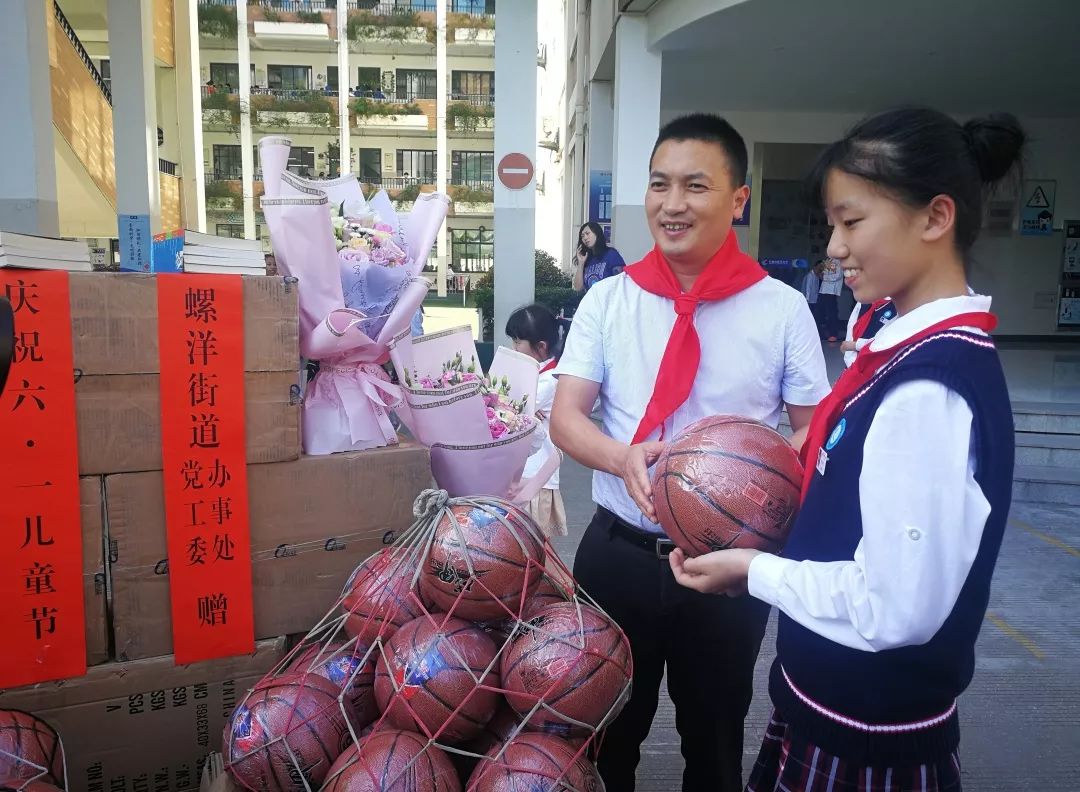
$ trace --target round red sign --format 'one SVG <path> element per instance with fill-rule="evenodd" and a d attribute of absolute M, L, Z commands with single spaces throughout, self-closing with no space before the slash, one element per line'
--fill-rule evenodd
<path fill-rule="evenodd" d="M 512 190 L 522 190 L 533 180 L 534 168 L 532 163 L 526 155 L 521 153 L 510 153 L 502 158 L 498 166 L 498 177 L 505 187 Z"/>

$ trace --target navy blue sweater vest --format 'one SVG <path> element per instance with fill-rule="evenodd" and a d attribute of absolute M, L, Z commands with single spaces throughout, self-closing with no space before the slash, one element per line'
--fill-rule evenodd
<path fill-rule="evenodd" d="M 1014 426 L 1005 379 L 994 346 L 988 337 L 950 330 L 919 342 L 900 352 L 846 407 L 830 442 L 824 476 L 812 467 L 806 473 L 815 475 L 783 555 L 794 560 L 830 561 L 851 560 L 862 535 L 862 511 L 876 506 L 860 503 L 858 483 L 863 463 L 863 444 L 879 404 L 892 387 L 914 380 L 935 380 L 961 395 L 972 409 L 976 480 L 991 506 L 978 552 L 955 606 L 941 628 L 927 643 L 876 652 L 856 650 L 825 639 L 780 613 L 776 659 L 770 675 L 770 695 L 779 712 L 801 735 L 828 752 L 864 766 L 894 766 L 943 760 L 957 748 L 959 737 L 955 700 L 970 682 L 974 669 L 974 646 L 988 603 L 990 584 L 1010 506 L 1014 456 Z M 934 438 L 926 437 L 927 455 L 934 454 Z"/>
<path fill-rule="evenodd" d="M 891 300 L 882 305 L 874 311 L 867 327 L 860 337 L 863 340 L 875 338 L 878 332 L 896 316 L 896 309 Z M 873 308 L 873 304 L 861 304 L 859 307 L 859 317 L 862 317 Z"/>

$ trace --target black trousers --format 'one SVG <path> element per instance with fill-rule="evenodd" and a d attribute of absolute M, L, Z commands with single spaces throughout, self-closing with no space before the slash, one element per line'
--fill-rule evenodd
<path fill-rule="evenodd" d="M 590 523 L 576 554 L 574 576 L 580 584 L 623 628 L 631 645 L 634 668 L 631 698 L 622 712 L 608 727 L 602 739 L 598 764 L 608 792 L 633 792 L 641 745 L 648 736 L 659 699 L 659 689 L 667 666 L 669 693 L 674 704 L 684 763 L 683 792 L 742 792 L 743 722 L 752 699 L 753 671 L 769 613 L 768 605 L 748 596 L 733 599 L 720 595 L 704 595 L 678 585 L 673 576 L 668 560 L 625 539 L 611 530 L 618 518 L 601 508 Z"/>
<path fill-rule="evenodd" d="M 832 337 L 837 338 L 841 337 L 839 316 L 838 313 L 838 296 L 830 294 L 819 294 L 818 299 L 818 303 L 820 314 L 820 321 L 822 328 L 822 334 L 824 338 L 828 338 Z"/>

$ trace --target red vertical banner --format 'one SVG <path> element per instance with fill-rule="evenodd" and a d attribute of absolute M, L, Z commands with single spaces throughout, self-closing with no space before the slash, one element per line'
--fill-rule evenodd
<path fill-rule="evenodd" d="M 255 651 L 248 493 L 246 470 L 242 282 L 240 275 L 184 275 L 157 275 L 158 293 L 163 474 L 174 652 L 177 665 Z"/>
<path fill-rule="evenodd" d="M 0 689 L 86 674 L 81 522 L 73 354 L 68 272 L 0 269 L 0 288 L 12 305 L 15 319 L 14 359 L 6 387 L 0 398 L 0 572 L 0 631 L 5 643 L 0 655 Z"/>

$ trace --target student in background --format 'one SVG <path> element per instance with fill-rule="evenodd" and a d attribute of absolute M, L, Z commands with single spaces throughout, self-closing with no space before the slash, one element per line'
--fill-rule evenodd
<path fill-rule="evenodd" d="M 819 291 L 821 283 L 821 273 L 822 265 L 819 263 L 807 271 L 803 280 L 802 287 L 802 292 L 819 327 L 820 333 L 820 319 L 818 313 L 818 304 Z"/>
<path fill-rule="evenodd" d="M 550 414 L 554 399 L 557 382 L 553 374 L 561 353 L 561 336 L 559 322 L 552 312 L 544 305 L 534 304 L 514 311 L 509 318 L 505 330 L 516 351 L 534 358 L 541 364 L 535 409 L 545 435 L 542 447 L 527 460 L 522 477 L 528 478 L 536 474 L 550 455 L 558 453 L 550 437 Z M 530 503 L 529 512 L 546 536 L 567 535 L 567 520 L 559 485 L 559 471 L 556 470 L 540 492 Z"/>

